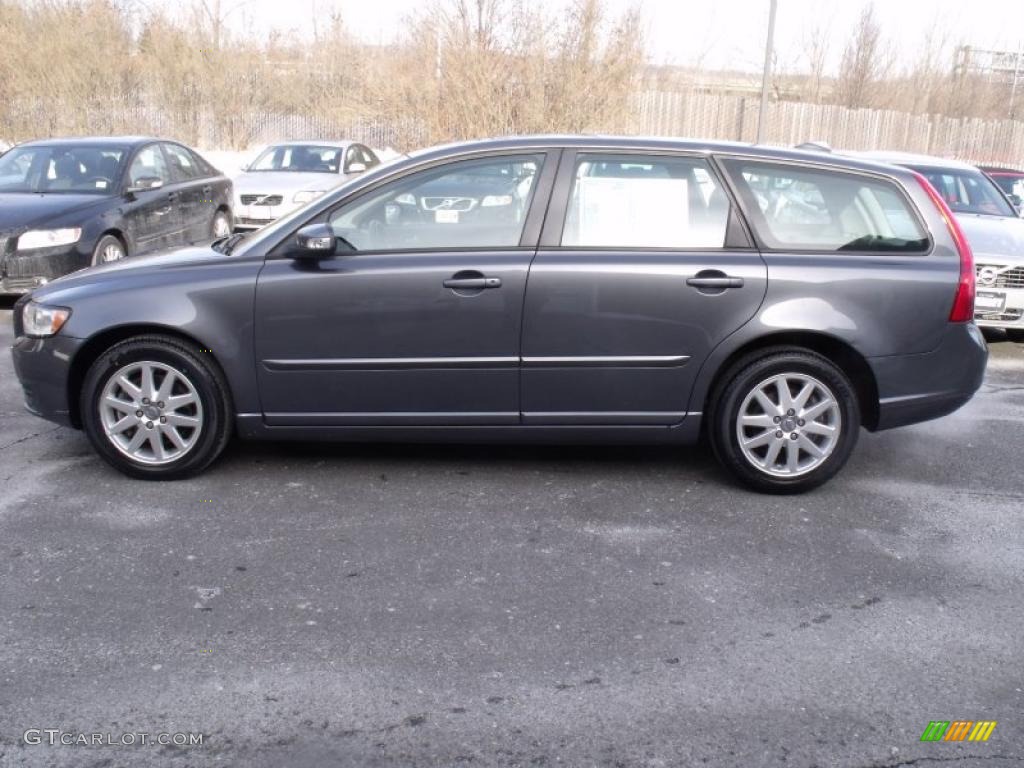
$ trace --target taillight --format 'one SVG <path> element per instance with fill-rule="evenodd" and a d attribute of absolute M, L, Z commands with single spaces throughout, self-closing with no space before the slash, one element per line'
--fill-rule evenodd
<path fill-rule="evenodd" d="M 950 322 L 968 322 L 974 319 L 975 275 L 972 251 L 966 237 L 955 216 L 947 204 L 928 180 L 920 173 L 914 172 L 914 176 L 941 214 L 958 251 L 960 263 L 960 274 L 957 288 L 949 318 Z"/>

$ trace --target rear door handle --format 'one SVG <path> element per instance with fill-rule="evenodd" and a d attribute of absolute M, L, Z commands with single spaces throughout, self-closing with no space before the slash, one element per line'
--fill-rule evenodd
<path fill-rule="evenodd" d="M 731 288 L 739 288 L 743 286 L 744 282 L 743 278 L 724 276 L 722 277 L 692 277 L 687 279 L 687 285 L 698 288 L 724 289 Z"/>
<path fill-rule="evenodd" d="M 473 290 L 477 290 L 497 288 L 501 287 L 501 278 L 497 277 L 467 277 L 465 278 L 450 278 L 443 281 L 443 286 L 450 289 Z"/>

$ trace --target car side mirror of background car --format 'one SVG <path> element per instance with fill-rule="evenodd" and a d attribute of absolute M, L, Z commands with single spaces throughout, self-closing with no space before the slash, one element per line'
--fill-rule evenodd
<path fill-rule="evenodd" d="M 348 165 L 346 173 L 361 173 L 367 170 L 367 166 L 361 162 L 353 162 Z"/>
<path fill-rule="evenodd" d="M 159 177 L 154 176 L 150 177 L 139 177 L 127 188 L 126 193 L 131 194 L 139 192 L 157 189 L 163 186 L 163 180 Z"/>
<path fill-rule="evenodd" d="M 297 258 L 305 258 L 316 259 L 328 257 L 334 254 L 338 245 L 338 239 L 329 225 L 325 223 L 315 223 L 303 227 L 296 233 L 294 246 L 291 255 Z"/>

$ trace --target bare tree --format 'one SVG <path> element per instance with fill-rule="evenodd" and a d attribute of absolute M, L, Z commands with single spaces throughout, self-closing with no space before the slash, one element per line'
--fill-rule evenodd
<path fill-rule="evenodd" d="M 873 89 L 878 81 L 886 75 L 890 69 L 892 56 L 883 39 L 880 25 L 876 19 L 874 5 L 870 2 L 862 11 L 852 37 L 844 50 L 836 83 L 836 95 L 839 103 L 852 108 L 864 107 L 872 105 Z"/>
<path fill-rule="evenodd" d="M 808 74 L 807 87 L 806 91 L 810 101 L 814 103 L 821 103 L 823 94 L 823 88 L 828 57 L 832 44 L 832 21 L 830 17 L 819 21 L 812 27 L 806 30 L 802 36 L 803 62 L 806 66 Z"/>

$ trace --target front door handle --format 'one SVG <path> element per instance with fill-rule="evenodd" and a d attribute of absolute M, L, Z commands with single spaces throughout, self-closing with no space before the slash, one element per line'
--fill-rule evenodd
<path fill-rule="evenodd" d="M 477 290 L 497 288 L 501 287 L 501 278 L 480 276 L 476 277 L 450 278 L 443 281 L 443 286 L 446 288 L 460 290 Z"/>
<path fill-rule="evenodd" d="M 701 289 L 718 289 L 739 288 L 743 286 L 744 282 L 743 278 L 724 276 L 704 277 L 699 276 L 688 278 L 686 282 L 689 286 Z"/>

